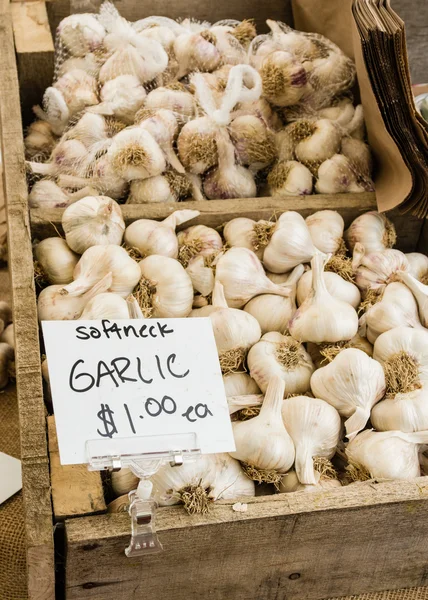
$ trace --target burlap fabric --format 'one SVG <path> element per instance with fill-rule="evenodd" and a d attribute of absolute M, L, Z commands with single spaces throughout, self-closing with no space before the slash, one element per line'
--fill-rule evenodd
<path fill-rule="evenodd" d="M 18 493 L 0 506 L 0 600 L 23 600 L 27 599 L 25 552 L 25 539 L 23 509 L 22 494 Z M 10 385 L 0 395 L 0 451 L 15 457 L 20 458 L 20 445 L 18 411 L 15 385 Z"/>

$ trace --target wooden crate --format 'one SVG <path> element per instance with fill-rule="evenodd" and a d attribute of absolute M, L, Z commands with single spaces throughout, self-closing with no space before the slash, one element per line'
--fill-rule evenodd
<path fill-rule="evenodd" d="M 180 507 L 162 508 L 157 512 L 157 528 L 166 552 L 139 559 L 127 559 L 123 553 L 131 532 L 128 515 L 93 514 L 105 511 L 99 474 L 88 473 L 85 467 L 60 467 L 53 423 L 49 417 L 49 452 L 46 435 L 46 411 L 43 399 L 31 242 L 54 234 L 60 226 L 62 210 L 28 210 L 20 107 L 27 120 L 31 103 L 36 102 L 52 71 L 52 41 L 44 2 L 13 3 L 11 12 L 7 0 L 0 0 L 0 119 L 9 233 L 9 250 L 16 338 L 17 376 L 20 415 L 30 600 L 52 600 L 55 596 L 54 527 L 56 534 L 56 559 L 58 599 L 134 599 L 157 600 L 172 596 L 180 600 L 196 600 L 204 596 L 213 600 L 243 600 L 316 599 L 379 590 L 428 585 L 427 557 L 428 551 L 428 478 L 404 482 L 375 483 L 313 494 L 279 495 L 250 499 L 247 513 L 235 513 L 228 502 L 216 503 L 209 515 L 190 517 Z M 325 207 L 340 211 L 348 225 L 358 214 L 375 208 L 375 194 L 320 196 L 282 200 L 271 198 L 179 204 L 202 211 L 196 221 L 215 227 L 240 214 L 262 219 L 287 210 L 298 210 L 305 215 Z M 260 4 L 253 0 L 221 1 L 216 3 L 217 18 L 246 16 L 287 18 L 289 5 L 270 0 Z M 428 239 L 422 222 L 394 211 L 390 216 L 397 228 L 401 250 L 428 249 Z M 159 2 L 145 3 L 144 8 L 130 0 L 116 2 L 123 14 L 133 18 L 153 13 L 179 14 L 177 3 Z M 142 217 L 161 219 L 176 209 L 176 205 L 124 206 L 123 211 L 127 223 Z M 213 18 L 210 5 L 192 0 L 186 3 L 186 12 L 202 18 Z M 69 1 L 48 3 L 52 24 L 69 12 Z M 19 80 L 16 68 L 11 14 L 15 35 Z M 37 40 L 36 57 L 27 40 Z"/>

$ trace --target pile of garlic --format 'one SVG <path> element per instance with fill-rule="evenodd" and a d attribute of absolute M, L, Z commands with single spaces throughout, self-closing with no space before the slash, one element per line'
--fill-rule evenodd
<path fill-rule="evenodd" d="M 25 142 L 32 187 L 29 197 L 30 207 L 65 207 L 88 195 L 102 194 L 127 203 L 159 203 L 192 200 L 247 198 L 263 195 L 280 196 L 372 191 L 372 163 L 370 151 L 364 140 L 365 132 L 362 107 L 353 105 L 351 90 L 355 80 L 355 66 L 333 42 L 319 35 L 296 32 L 284 24 L 268 20 L 270 34 L 258 36 L 251 21 L 220 21 L 213 24 L 186 19 L 180 22 L 164 17 L 149 17 L 133 23 L 121 17 L 115 7 L 106 0 L 97 14 L 74 14 L 62 20 L 57 30 L 55 82 L 44 92 L 43 105 L 33 108 L 38 119 L 29 128 Z"/>
<path fill-rule="evenodd" d="M 205 511 L 213 500 L 255 495 L 254 483 L 270 483 L 283 492 L 316 490 L 368 479 L 408 479 L 420 475 L 418 452 L 428 441 L 428 257 L 418 253 L 405 254 L 392 248 L 396 240 L 394 225 L 383 215 L 372 211 L 357 217 L 346 231 L 342 217 L 336 211 L 322 210 L 304 219 L 297 211 L 284 212 L 275 223 L 236 217 L 218 230 L 195 222 L 199 211 L 180 209 L 161 222 L 139 219 L 125 227 L 119 204 L 109 197 L 96 196 L 80 199 L 64 211 L 62 223 L 66 238 L 47 238 L 35 246 L 38 276 L 50 284 L 38 294 L 38 319 L 211 318 L 235 435 L 236 451 L 230 455 L 210 456 L 176 470 L 165 465 L 152 479 L 156 499 L 162 506 L 182 502 L 190 512 Z"/>

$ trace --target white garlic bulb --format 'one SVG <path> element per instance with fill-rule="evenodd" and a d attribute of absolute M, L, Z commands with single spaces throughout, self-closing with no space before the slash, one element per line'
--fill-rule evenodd
<path fill-rule="evenodd" d="M 359 305 L 361 301 L 361 295 L 359 289 L 353 283 L 346 281 L 339 275 L 333 272 L 323 272 L 323 279 L 327 290 L 332 296 L 349 304 L 356 309 Z M 311 292 L 312 284 L 312 270 L 308 270 L 301 277 L 297 285 L 297 302 L 298 306 L 302 305 Z"/>
<path fill-rule="evenodd" d="M 35 256 L 51 284 L 63 284 L 70 283 L 73 279 L 73 271 L 80 257 L 73 252 L 62 238 L 55 237 L 53 238 L 47 238 L 41 241 L 35 248 Z"/>
<path fill-rule="evenodd" d="M 221 368 L 223 372 L 230 372 L 237 371 L 244 361 L 248 351 L 261 338 L 261 331 L 257 320 L 251 315 L 243 311 L 228 307 L 225 297 L 222 284 L 218 281 L 215 282 L 213 293 L 212 306 L 210 306 L 192 311 L 189 317 L 208 316 L 212 323 L 213 330 Z"/>
<path fill-rule="evenodd" d="M 422 327 L 418 314 L 418 307 L 412 292 L 403 284 L 399 282 L 394 282 L 387 285 L 383 293 L 381 300 L 372 305 L 366 312 L 362 318 L 363 322 L 363 330 L 368 340 L 373 344 L 379 335 L 393 328 L 402 326 L 420 328 Z"/>
<path fill-rule="evenodd" d="M 338 250 L 341 244 L 344 230 L 344 222 L 342 217 L 337 211 L 327 210 L 322 210 L 314 213 L 305 219 L 306 223 L 309 229 L 312 240 L 317 249 L 326 254 L 335 254 Z"/>
<path fill-rule="evenodd" d="M 197 255 L 190 259 L 186 268 L 186 271 L 191 279 L 194 290 L 205 298 L 210 294 L 211 294 L 214 288 L 215 278 L 213 269 L 209 266 L 205 266 L 205 258 L 201 255 Z M 194 303 L 194 308 L 197 308 Z M 183 261 L 181 261 L 182 265 Z"/>
<path fill-rule="evenodd" d="M 335 408 L 323 400 L 316 398 L 310 398 L 306 396 L 295 396 L 284 401 L 282 407 L 282 416 L 285 426 L 295 445 L 295 468 L 299 481 L 304 484 L 317 484 L 317 479 L 315 474 L 313 458 L 320 457 L 329 459 L 334 456 L 339 441 L 341 428 L 341 419 Z"/>
<path fill-rule="evenodd" d="M 260 389 L 254 380 L 247 373 L 241 372 L 236 372 L 223 375 L 223 380 L 225 391 L 227 397 L 236 396 L 243 396 L 247 395 L 260 394 Z"/>
<path fill-rule="evenodd" d="M 196 102 L 194 96 L 183 88 L 183 90 L 177 89 L 171 89 L 164 87 L 160 87 L 153 90 L 148 94 L 144 104 L 145 108 L 154 110 L 163 109 L 170 110 L 179 115 L 187 119 L 194 119 L 196 110 Z M 180 157 L 183 161 L 181 154 Z"/>
<path fill-rule="evenodd" d="M 238 462 L 226 454 L 209 454 L 203 455 L 193 462 L 187 462 L 179 467 L 173 467 L 168 463 L 161 467 L 150 479 L 153 484 L 153 498 L 161 506 L 168 506 L 183 503 L 187 511 L 191 513 L 207 512 L 210 502 L 222 499 L 231 500 L 246 496 L 255 496 L 254 484 L 243 472 Z"/>
<path fill-rule="evenodd" d="M 81 293 L 82 295 L 109 273 L 112 275 L 112 282 L 110 287 L 104 291 L 109 291 L 125 297 L 129 295 L 137 284 L 140 278 L 140 270 L 138 264 L 130 257 L 125 249 L 117 245 L 105 245 L 91 246 L 82 255 L 75 268 L 73 273 L 74 281 L 62 287 L 62 295 Z"/>
<path fill-rule="evenodd" d="M 84 56 L 77 57 L 73 56 L 63 61 L 58 67 L 58 76 L 61 77 L 66 73 L 73 70 L 77 69 L 82 70 L 94 77 L 98 76 L 101 64 L 99 60 L 98 53 L 90 52 Z"/>
<path fill-rule="evenodd" d="M 375 432 L 370 430 L 366 430 L 357 435 L 348 445 L 346 449 L 346 454 L 351 465 L 355 466 L 357 470 L 363 468 L 372 478 L 381 479 L 391 479 L 406 480 L 421 476 L 418 456 L 419 445 L 428 444 L 428 430 L 415 433 L 405 433 L 398 431 Z"/>
<path fill-rule="evenodd" d="M 94 297 L 98 294 L 104 293 L 110 288 L 112 281 L 112 273 L 108 273 L 92 286 L 83 291 L 78 290 L 68 294 L 63 291 L 64 289 L 63 285 L 52 285 L 47 287 L 42 290 L 38 298 L 37 308 L 39 321 L 52 320 L 73 320 L 78 319 L 86 304 Z"/>
<path fill-rule="evenodd" d="M 270 332 L 275 332 L 284 333 L 287 329 L 290 320 L 297 309 L 296 304 L 296 285 L 302 276 L 304 269 L 303 265 L 297 265 L 286 280 L 288 286 L 292 286 L 291 295 L 287 298 L 272 294 L 264 294 L 254 297 L 245 305 L 244 310 L 255 317 L 259 323 L 263 334 Z"/>
<path fill-rule="evenodd" d="M 373 162 L 370 147 L 362 140 L 351 137 L 345 137 L 342 139 L 341 146 L 341 151 L 343 155 L 347 157 L 355 172 L 364 177 L 370 177 L 373 165 Z"/>
<path fill-rule="evenodd" d="M 267 179 L 270 195 L 275 196 L 290 196 L 311 195 L 313 188 L 313 176 L 309 169 L 298 161 L 290 160 L 279 160 L 273 167 L 269 174 Z"/>
<path fill-rule="evenodd" d="M 367 191 L 372 191 L 372 185 L 369 180 L 365 180 L 359 183 L 352 164 L 346 156 L 339 154 L 335 154 L 320 164 L 317 171 L 317 180 L 315 188 L 319 194 L 325 194 L 348 193 L 348 192 L 357 193 Z"/>
<path fill-rule="evenodd" d="M 409 264 L 409 273 L 414 277 L 423 283 L 427 283 L 428 279 L 428 256 L 420 253 L 415 252 L 405 254 Z"/>
<path fill-rule="evenodd" d="M 261 64 L 259 69 L 263 84 L 263 93 L 267 100 L 276 106 L 283 107 L 298 104 L 311 90 L 305 67 L 297 60 L 293 54 L 281 50 L 277 50 L 268 54 Z"/>
<path fill-rule="evenodd" d="M 119 176 L 128 181 L 136 179 L 143 179 L 161 174 L 166 168 L 166 163 L 162 150 L 149 132 L 137 126 L 126 128 L 115 135 L 107 152 L 107 157 L 117 174 Z"/>
<path fill-rule="evenodd" d="M 270 381 L 274 377 L 280 377 L 285 383 L 285 394 L 306 393 L 310 388 L 310 379 L 314 369 L 312 361 L 304 346 L 289 336 L 282 335 L 277 332 L 271 332 L 264 335 L 259 342 L 253 345 L 248 354 L 247 361 L 251 377 L 255 380 L 262 392 L 266 392 Z"/>
<path fill-rule="evenodd" d="M 241 308 L 252 298 L 258 295 L 266 293 L 271 293 L 286 297 L 289 297 L 291 293 L 291 288 L 286 285 L 283 286 L 275 284 L 267 278 L 262 265 L 256 255 L 250 250 L 246 248 L 239 248 L 235 247 L 224 253 L 218 260 L 216 266 L 216 281 L 223 283 L 225 295 L 228 305 L 234 308 Z"/>
<path fill-rule="evenodd" d="M 249 167 L 253 173 L 265 168 L 273 162 L 277 156 L 276 149 L 272 132 L 268 129 L 264 121 L 256 116 L 252 115 L 243 115 L 235 118 L 229 126 L 229 130 L 237 155 L 240 164 Z"/>
<path fill-rule="evenodd" d="M 24 141 L 26 153 L 26 158 L 31 159 L 44 158 L 48 158 L 54 147 L 56 142 L 56 138 L 49 123 L 41 120 L 37 120 L 29 125 Z"/>
<path fill-rule="evenodd" d="M 184 209 L 172 213 L 169 217 L 160 222 L 144 219 L 140 219 L 130 224 L 126 229 L 124 237 L 124 241 L 128 247 L 137 249 L 141 255 L 146 256 L 154 254 L 176 258 L 178 257 L 178 240 L 175 231 L 178 226 L 200 215 L 199 211 Z"/>
<path fill-rule="evenodd" d="M 313 122 L 305 120 L 296 123 L 293 134 L 298 141 L 295 147 L 295 155 L 297 160 L 302 163 L 308 165 L 316 165 L 331 158 L 339 152 L 342 135 L 340 129 L 333 122 L 328 119 L 320 119 Z"/>
<path fill-rule="evenodd" d="M 322 477 L 316 470 L 315 474 L 316 484 L 302 484 L 299 480 L 296 471 L 292 470 L 285 474 L 281 480 L 279 487 L 279 492 L 282 493 L 305 492 L 319 492 L 323 490 L 327 490 L 341 487 L 341 482 L 337 479 L 331 479 Z"/>
<path fill-rule="evenodd" d="M 103 85 L 100 91 L 100 96 L 101 102 L 89 110 L 98 114 L 114 116 L 128 124 L 132 124 L 136 114 L 143 104 L 147 94 L 139 79 L 135 75 L 129 74 L 124 74 L 109 80 Z"/>
<path fill-rule="evenodd" d="M 172 258 L 158 255 L 151 255 L 139 262 L 141 279 L 134 293 L 145 317 L 172 318 L 178 318 L 187 317 L 192 310 L 193 290 L 191 279 L 179 262 Z"/>
<path fill-rule="evenodd" d="M 274 472 L 278 474 L 286 473 L 293 464 L 295 455 L 293 442 L 284 425 L 281 412 L 285 386 L 284 380 L 277 376 L 273 376 L 270 381 L 259 415 L 247 421 L 237 421 L 233 423 L 233 431 L 235 440 L 236 450 L 229 454 L 252 468 L 254 474 L 263 480 L 263 472 Z"/>
<path fill-rule="evenodd" d="M 402 271 L 407 271 L 409 267 L 406 257 L 401 251 L 389 249 L 367 253 L 361 243 L 357 242 L 354 247 L 352 266 L 355 272 L 355 283 L 362 291 L 366 291 L 370 289 L 380 292 L 385 289 L 387 284 L 398 280 L 398 273 Z"/>
<path fill-rule="evenodd" d="M 65 234 L 67 243 L 70 248 L 79 254 L 83 254 L 89 247 L 96 245 L 121 244 L 125 226 L 120 206 L 113 200 L 105 196 L 87 196 L 66 208 L 62 217 L 62 224 Z"/>
<path fill-rule="evenodd" d="M 178 126 L 177 119 L 173 111 L 162 109 L 158 109 L 155 111 L 148 109 L 144 109 L 137 114 L 136 121 L 140 127 L 148 131 L 159 145 L 163 152 L 166 159 L 173 169 L 180 173 L 184 173 L 184 167 L 180 162 L 174 150 L 173 145 L 178 133 Z"/>
<path fill-rule="evenodd" d="M 217 127 L 211 118 L 207 117 L 200 117 L 187 122 L 182 129 L 178 137 L 177 144 L 178 151 L 181 162 L 189 173 L 202 174 L 212 167 L 218 165 L 218 152 L 216 138 Z"/>
<path fill-rule="evenodd" d="M 265 249 L 263 257 L 263 263 L 265 268 L 274 273 L 285 273 L 296 266 L 305 262 L 309 262 L 317 251 L 312 241 L 309 230 L 302 216 L 298 213 L 294 211 L 287 211 L 280 216 L 276 224 L 271 238 Z"/>
<path fill-rule="evenodd" d="M 129 319 L 129 313 L 127 301 L 122 297 L 113 293 L 101 293 L 94 297 L 88 302 L 87 302 L 81 315 L 79 318 L 80 320 L 105 319 L 110 319 L 114 320 L 119 319 Z"/>
<path fill-rule="evenodd" d="M 428 286 L 423 284 L 414 277 L 408 273 L 403 271 L 398 274 L 400 279 L 412 292 L 417 304 L 418 308 L 419 317 L 421 322 L 424 327 L 428 327 Z"/>
<path fill-rule="evenodd" d="M 74 139 L 61 139 L 59 143 L 54 147 L 48 163 L 32 161 L 27 162 L 27 165 L 33 174 L 48 176 L 55 176 L 63 174 L 76 175 L 76 173 L 85 172 L 88 165 L 88 151 L 84 144 L 78 140 Z M 82 187 L 87 185 L 91 182 L 86 182 L 82 184 L 74 187 Z"/>
<path fill-rule="evenodd" d="M 264 246 L 258 244 L 255 229 L 256 223 L 254 220 L 244 217 L 238 217 L 227 222 L 224 228 L 223 233 L 224 239 L 230 247 L 242 247 L 253 251 L 260 260 L 262 258 L 264 250 Z"/>
<path fill-rule="evenodd" d="M 218 232 L 213 228 L 202 225 L 195 225 L 179 232 L 177 236 L 179 247 L 178 257 L 184 267 L 190 258 L 194 256 L 211 257 L 216 255 L 223 249 L 223 242 Z"/>
<path fill-rule="evenodd" d="M 355 348 L 349 348 L 341 351 L 332 362 L 325 366 L 316 370 L 311 377 L 310 386 L 315 396 L 322 399 L 333 406 L 341 416 L 347 418 L 345 425 L 347 437 L 351 440 L 364 428 L 370 417 L 371 408 L 385 395 L 385 378 L 382 366 L 377 361 L 372 359 L 364 352 Z"/>
<path fill-rule="evenodd" d="M 350 250 L 353 251 L 356 243 L 361 243 L 364 247 L 367 253 L 378 252 L 393 247 L 396 241 L 396 233 L 395 228 L 391 221 L 383 214 L 375 211 L 371 211 L 361 215 L 354 220 L 345 232 L 344 237 Z"/>
<path fill-rule="evenodd" d="M 197 185 L 201 185 L 197 175 L 183 174 L 173 170 L 168 170 L 164 174 L 142 180 L 133 180 L 130 185 L 130 193 L 127 200 L 127 204 L 164 203 L 176 202 L 191 198 L 198 201 L 205 199 L 198 193 Z M 191 180 L 195 177 L 195 181 Z"/>
<path fill-rule="evenodd" d="M 61 21 L 57 29 L 57 34 L 59 42 L 64 45 L 73 56 L 83 56 L 101 46 L 106 33 L 105 29 L 95 15 L 84 13 L 74 14 L 68 16 Z"/>
<path fill-rule="evenodd" d="M 323 257 L 317 254 L 311 260 L 312 276 L 312 287 L 310 293 L 291 319 L 289 325 L 290 334 L 297 340 L 304 342 L 312 342 L 317 343 L 346 341 L 351 339 L 358 332 L 358 316 L 354 308 L 349 304 L 330 294 L 326 286 L 323 276 Z"/>
<path fill-rule="evenodd" d="M 216 36 L 208 30 L 197 33 L 185 33 L 177 37 L 174 41 L 173 47 L 175 56 L 179 64 L 179 71 L 176 79 L 180 79 L 193 71 L 208 72 L 212 71 L 219 67 L 221 62 L 221 54 L 219 50 L 216 46 Z"/>
<path fill-rule="evenodd" d="M 68 192 L 57 185 L 54 181 L 47 179 L 42 179 L 36 182 L 32 188 L 28 197 L 28 201 L 30 208 L 64 208 L 76 201 L 89 195 L 97 194 L 97 190 L 87 186 L 75 192 Z"/>

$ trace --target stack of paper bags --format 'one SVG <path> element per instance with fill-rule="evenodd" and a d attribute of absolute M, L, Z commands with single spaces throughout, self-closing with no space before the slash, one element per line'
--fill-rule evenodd
<path fill-rule="evenodd" d="M 392 9 L 389 0 L 330 0 L 321 6 L 319 0 L 293 0 L 293 11 L 296 28 L 308 31 L 308 27 L 331 38 L 349 55 L 355 59 L 362 102 L 364 109 L 369 141 L 376 159 L 376 175 L 375 179 L 377 203 L 380 211 L 386 211 L 399 206 L 401 210 L 423 218 L 428 214 L 428 125 L 416 111 L 411 85 L 407 56 L 404 23 Z"/>

